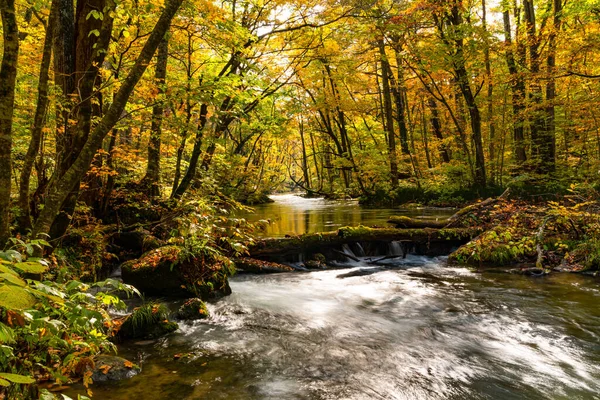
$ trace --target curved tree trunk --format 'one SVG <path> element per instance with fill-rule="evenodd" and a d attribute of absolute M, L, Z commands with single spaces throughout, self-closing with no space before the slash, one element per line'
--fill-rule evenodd
<path fill-rule="evenodd" d="M 44 207 L 34 226 L 34 237 L 48 233 L 53 222 L 72 189 L 86 173 L 97 151 L 101 146 L 105 137 L 118 121 L 124 109 L 133 90 L 147 67 L 159 44 L 168 30 L 172 19 L 184 0 L 169 0 L 166 4 L 160 17 L 139 55 L 134 65 L 120 87 L 115 96 L 112 104 L 98 124 L 94 127 L 77 158 L 60 179 L 52 181 L 49 186 Z"/>
<path fill-rule="evenodd" d="M 160 161 L 161 139 L 162 130 L 161 128 L 164 109 L 163 100 L 161 96 L 165 91 L 166 74 L 168 57 L 168 39 L 166 36 L 161 42 L 158 48 L 157 59 L 155 70 L 155 79 L 158 91 L 158 99 L 153 108 L 152 119 L 151 132 L 148 145 L 148 156 L 146 174 L 142 181 L 142 185 L 146 187 L 150 196 L 155 197 L 160 195 L 160 189 L 159 185 L 160 175 Z"/>

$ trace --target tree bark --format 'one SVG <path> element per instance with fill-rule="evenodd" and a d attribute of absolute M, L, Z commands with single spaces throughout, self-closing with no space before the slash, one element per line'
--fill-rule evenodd
<path fill-rule="evenodd" d="M 142 181 L 142 185 L 147 188 L 149 196 L 155 197 L 160 195 L 160 189 L 159 185 L 160 177 L 160 162 L 161 140 L 162 129 L 161 128 L 164 111 L 163 96 L 167 88 L 165 87 L 169 45 L 167 36 L 165 36 L 158 47 L 157 60 L 155 70 L 155 79 L 157 87 L 158 95 L 156 103 L 153 108 L 152 116 L 151 131 L 148 146 L 148 154 L 146 174 Z"/>
<path fill-rule="evenodd" d="M 490 55 L 490 45 L 488 28 L 487 23 L 487 15 L 486 0 L 482 0 L 482 21 L 485 35 L 484 56 L 484 60 L 486 72 L 487 90 L 487 109 L 488 135 L 488 143 L 489 159 L 492 163 L 492 170 L 489 174 L 494 182 L 495 174 L 494 162 L 495 156 L 495 133 L 496 129 L 494 120 L 493 109 L 493 99 L 494 85 L 491 66 Z"/>
<path fill-rule="evenodd" d="M 525 107 L 524 103 L 525 99 L 525 84 L 521 75 L 519 72 L 512 48 L 512 39 L 510 17 L 510 11 L 507 9 L 503 11 L 503 16 L 505 40 L 505 46 L 506 60 L 511 78 L 512 101 L 513 117 L 513 137 L 515 153 L 515 160 L 518 166 L 522 167 L 523 163 L 527 160 L 524 141 L 524 117 Z"/>
<path fill-rule="evenodd" d="M 54 180 L 49 186 L 44 207 L 34 226 L 34 237 L 48 233 L 52 224 L 65 200 L 72 189 L 86 173 L 94 156 L 108 133 L 115 125 L 125 107 L 132 92 L 148 65 L 159 44 L 166 33 L 175 14 L 179 8 L 183 0 L 171 0 L 166 3 L 159 19 L 139 55 L 134 65 L 120 87 L 115 96 L 113 103 L 90 134 L 88 139 L 74 162 L 59 180 Z"/>
<path fill-rule="evenodd" d="M 40 67 L 38 86 L 38 97 L 33 121 L 30 131 L 31 137 L 27 152 L 24 159 L 20 176 L 19 189 L 19 211 L 18 226 L 22 234 L 32 229 L 32 225 L 30 203 L 30 180 L 35 160 L 39 150 L 42 137 L 42 132 L 49 102 L 48 94 L 49 82 L 49 68 L 51 62 L 55 20 L 59 10 L 60 1 L 54 0 L 51 6 L 51 10 L 48 19 L 42 53 L 42 59 Z"/>
<path fill-rule="evenodd" d="M 436 101 L 432 97 L 428 97 L 428 106 L 431 112 L 431 124 L 433 129 L 433 133 L 436 138 L 440 141 L 439 149 L 441 157 L 444 163 L 450 163 L 450 156 L 449 151 L 446 144 L 443 142 L 444 138 L 442 132 L 442 128 L 440 120 L 438 107 Z"/>
<path fill-rule="evenodd" d="M 388 137 L 388 154 L 390 165 L 391 184 L 395 189 L 398 185 L 398 163 L 397 159 L 395 138 L 393 118 L 393 114 L 389 80 L 390 73 L 391 73 L 389 64 L 385 50 L 384 39 L 382 35 L 378 40 L 379 51 L 382 74 L 382 90 L 384 113 L 383 119 L 384 121 L 384 127 Z"/>
<path fill-rule="evenodd" d="M 530 113 L 531 122 L 530 126 L 532 146 L 531 151 L 531 157 L 538 172 L 541 172 L 542 156 L 542 151 L 544 136 L 544 111 L 542 107 L 543 94 L 541 85 L 539 81 L 540 65 L 540 55 L 539 53 L 540 39 L 537 33 L 535 9 L 533 0 L 523 0 L 524 11 L 527 31 L 527 39 L 529 46 L 529 67 L 531 74 L 529 86 L 530 91 L 529 96 L 531 103 L 531 108 Z"/>
<path fill-rule="evenodd" d="M 12 180 L 12 130 L 14 110 L 15 90 L 19 48 L 19 34 L 14 0 L 0 0 L 0 12 L 2 21 L 3 41 L 3 52 L 0 64 L 0 249 L 3 248 L 10 235 L 10 203 Z"/>
<path fill-rule="evenodd" d="M 201 105 L 200 112 L 199 123 L 196 134 L 193 148 L 189 164 L 185 174 L 176 190 L 172 191 L 171 197 L 175 199 L 180 199 L 190 186 L 196 174 L 198 165 L 199 158 L 202 152 L 201 148 L 202 144 L 203 135 L 207 120 L 208 106 L 206 103 Z"/>
<path fill-rule="evenodd" d="M 555 111 L 556 87 L 555 75 L 556 73 L 556 57 L 557 37 L 561 28 L 562 20 L 562 0 L 553 0 L 553 25 L 548 42 L 548 53 L 547 62 L 548 80 L 546 86 L 546 114 L 545 137 L 540 149 L 542 164 L 541 168 L 543 173 L 551 173 L 555 172 L 556 166 L 556 134 Z"/>

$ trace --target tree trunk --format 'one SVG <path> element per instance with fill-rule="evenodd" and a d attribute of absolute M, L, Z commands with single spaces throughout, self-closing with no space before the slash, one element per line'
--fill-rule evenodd
<path fill-rule="evenodd" d="M 384 113 L 383 117 L 384 127 L 388 137 L 388 153 L 390 165 L 390 171 L 392 187 L 398 187 L 398 163 L 397 159 L 394 129 L 392 104 L 390 92 L 389 76 L 391 72 L 385 49 L 384 39 L 383 36 L 378 39 L 378 44 L 382 74 L 382 90 Z"/>
<path fill-rule="evenodd" d="M 493 182 L 495 174 L 493 166 L 493 162 L 495 158 L 495 125 L 493 111 L 493 96 L 494 88 L 490 57 L 490 47 L 487 24 L 487 14 L 486 1 L 482 0 L 482 19 L 485 37 L 484 54 L 484 60 L 486 72 L 487 90 L 487 100 L 486 98 L 487 108 L 488 136 L 489 159 L 492 163 L 492 170 L 490 173 Z"/>
<path fill-rule="evenodd" d="M 0 0 L 0 12 L 2 21 L 3 41 L 3 52 L 0 64 L 0 249 L 2 249 L 10 235 L 10 203 L 12 180 L 12 131 L 17 70 L 19 47 L 19 34 L 14 0 Z"/>
<path fill-rule="evenodd" d="M 18 220 L 19 229 L 23 234 L 32 229 L 30 202 L 30 180 L 33 168 L 40 146 L 44 124 L 48 107 L 49 68 L 51 63 L 54 23 L 58 11 L 59 1 L 55 0 L 52 3 L 47 25 L 46 30 L 42 53 L 42 59 L 40 67 L 38 86 L 38 97 L 32 125 L 30 130 L 31 137 L 27 152 L 24 159 L 20 176 L 19 189 L 19 202 L 20 214 Z"/>
<path fill-rule="evenodd" d="M 450 156 L 449 151 L 446 144 L 443 142 L 444 138 L 442 132 L 442 128 L 440 120 L 438 107 L 436 101 L 432 97 L 428 97 L 428 106 L 431 112 L 431 123 L 433 130 L 434 136 L 440 141 L 439 152 L 440 150 L 440 155 L 444 163 L 450 163 Z"/>
<path fill-rule="evenodd" d="M 301 140 L 302 152 L 302 166 L 304 182 L 304 186 L 308 189 L 311 189 L 311 184 L 309 172 L 308 160 L 304 135 L 304 123 L 302 119 L 300 119 L 299 124 L 299 131 Z"/>
<path fill-rule="evenodd" d="M 466 68 L 466 62 L 464 52 L 464 42 L 461 36 L 454 39 L 454 47 L 455 53 L 453 59 L 454 70 L 457 80 L 458 85 L 468 108 L 475 150 L 475 185 L 482 187 L 486 187 L 486 176 L 484 150 L 482 138 L 481 115 L 470 84 L 470 75 Z M 459 29 L 463 23 L 462 17 L 458 5 L 455 4 L 452 8 L 449 18 L 450 24 Z"/>
<path fill-rule="evenodd" d="M 518 166 L 522 167 L 523 164 L 527 159 L 525 148 L 524 139 L 525 85 L 522 77 L 519 72 L 512 48 L 511 26 L 510 21 L 510 14 L 508 9 L 503 11 L 504 31 L 505 37 L 506 59 L 511 79 L 512 97 L 513 121 L 513 137 L 515 152 L 515 160 Z"/>
<path fill-rule="evenodd" d="M 396 117 L 399 129 L 401 150 L 404 155 L 410 154 L 408 142 L 408 132 L 406 118 L 407 103 L 405 100 L 406 91 L 404 85 L 404 77 L 401 54 L 400 55 L 401 45 L 396 37 L 394 41 L 394 49 L 398 72 L 396 80 L 392 73 L 390 76 L 392 81 L 391 82 L 392 91 L 396 105 Z"/>
<path fill-rule="evenodd" d="M 202 146 L 203 133 L 207 122 L 208 106 L 207 104 L 202 104 L 200 110 L 199 122 L 196 134 L 193 148 L 189 164 L 185 174 L 176 190 L 172 191 L 171 197 L 175 199 L 180 199 L 189 188 L 196 174 L 199 158 L 202 152 L 201 148 Z"/>
<path fill-rule="evenodd" d="M 183 0 L 171 0 L 166 3 L 159 19 L 129 73 L 121 85 L 115 96 L 113 103 L 99 122 L 91 132 L 88 139 L 74 162 L 59 180 L 53 180 L 49 186 L 44 207 L 34 226 L 34 237 L 48 233 L 52 224 L 65 200 L 72 189 L 86 173 L 96 152 L 100 148 L 105 137 L 116 123 L 125 107 L 132 92 L 148 65 L 159 44 L 166 33 L 175 14 L 179 8 Z"/>
<path fill-rule="evenodd" d="M 85 144 L 92 128 L 92 119 L 94 112 L 99 113 L 99 109 L 92 102 L 100 67 L 104 60 L 111 38 L 114 17 L 112 13 L 116 5 L 113 0 L 90 0 L 86 2 L 81 1 L 77 3 L 76 12 L 72 13 L 73 5 L 72 0 L 63 0 L 56 25 L 54 46 L 55 66 L 55 81 L 62 89 L 64 100 L 62 112 L 57 115 L 57 166 L 50 180 L 49 188 L 57 181 L 61 180 L 66 172 L 74 163 Z M 80 180 L 72 184 L 71 191 L 65 198 L 58 215 L 54 218 L 52 227 L 48 232 L 51 238 L 61 238 L 68 228 L 79 196 Z M 99 18 L 91 13 L 103 10 L 103 17 Z"/>
<path fill-rule="evenodd" d="M 543 173 L 551 173 L 555 172 L 556 166 L 556 133 L 555 112 L 556 84 L 555 80 L 556 68 L 556 58 L 557 36 L 561 28 L 562 10 L 562 0 L 553 0 L 553 26 L 549 37 L 548 46 L 547 68 L 548 74 L 548 80 L 546 86 L 546 117 L 545 136 L 540 149 L 542 165 L 541 169 Z"/>
<path fill-rule="evenodd" d="M 530 128 L 532 145 L 531 152 L 531 156 L 537 172 L 541 172 L 542 158 L 542 151 L 544 136 L 545 123 L 544 112 L 542 108 L 542 102 L 543 98 L 542 87 L 539 81 L 540 65 L 540 57 L 539 53 L 540 39 L 537 33 L 535 10 L 533 0 L 523 0 L 524 11 L 527 30 L 527 40 L 529 44 L 529 56 L 531 77 L 529 86 L 530 90 L 529 95 L 532 109 L 530 110 L 531 120 Z"/>
<path fill-rule="evenodd" d="M 164 110 L 164 100 L 163 96 L 166 90 L 165 86 L 168 56 L 168 37 L 165 36 L 158 47 L 157 60 L 155 70 L 155 78 L 158 94 L 157 100 L 153 108 L 152 117 L 151 132 L 148 145 L 148 156 L 146 174 L 141 183 L 148 191 L 148 194 L 152 197 L 160 196 L 160 186 L 159 188 L 160 172 L 161 128 Z"/>

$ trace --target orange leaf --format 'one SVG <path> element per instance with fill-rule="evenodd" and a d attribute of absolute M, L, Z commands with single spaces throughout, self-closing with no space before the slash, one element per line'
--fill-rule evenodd
<path fill-rule="evenodd" d="M 109 372 L 108 371 L 113 367 L 109 365 L 104 365 L 100 367 L 99 366 L 99 370 L 105 375 Z"/>

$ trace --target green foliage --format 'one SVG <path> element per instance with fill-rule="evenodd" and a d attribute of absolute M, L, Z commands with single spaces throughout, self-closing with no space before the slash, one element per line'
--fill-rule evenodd
<path fill-rule="evenodd" d="M 517 263 L 524 260 L 527 256 L 532 257 L 535 253 L 535 239 L 531 236 L 515 237 L 515 233 L 513 229 L 504 227 L 497 227 L 486 232 L 476 239 L 470 242 L 452 254 L 452 259 L 462 264 L 489 264 L 495 266 L 507 265 Z"/>
<path fill-rule="evenodd" d="M 169 311 L 165 305 L 160 303 L 151 302 L 134 309 L 131 315 L 126 318 L 121 327 L 118 334 L 122 338 L 157 337 L 173 331 L 177 329 L 177 325 L 168 321 Z"/>
<path fill-rule="evenodd" d="M 20 274 L 42 271 L 36 265 L 43 265 L 45 272 L 47 263 L 43 260 L 31 261 L 27 254 L 9 253 L 11 261 L 6 261 L 6 252 L 3 252 L 1 266 L 3 271 L 0 275 L 0 362 L 0 386 L 5 386 L 5 390 L 9 398 L 28 397 L 29 390 L 13 384 L 8 386 L 4 383 L 29 384 L 34 381 L 26 377 L 16 378 L 24 375 L 54 380 L 59 383 L 67 383 L 77 377 L 83 378 L 85 384 L 89 383 L 89 377 L 82 367 L 96 354 L 115 350 L 114 346 L 108 339 L 113 328 L 112 321 L 107 312 L 108 308 L 125 309 L 124 302 L 115 295 L 121 291 L 131 295 L 137 292 L 134 288 L 112 279 L 90 285 L 77 281 L 70 281 L 62 283 L 39 280 L 23 279 Z M 89 293 L 91 289 L 95 289 L 95 294 Z M 21 246 L 26 250 L 28 246 Z"/>

